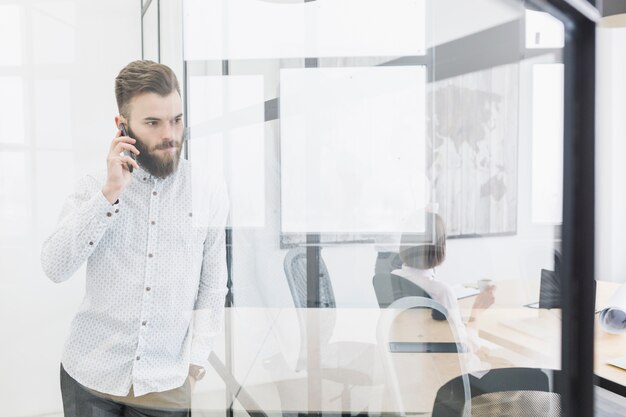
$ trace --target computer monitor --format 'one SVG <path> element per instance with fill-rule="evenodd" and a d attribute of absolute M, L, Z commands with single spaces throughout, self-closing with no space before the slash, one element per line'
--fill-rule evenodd
<path fill-rule="evenodd" d="M 554 271 L 543 269 L 541 269 L 540 293 L 539 302 L 539 308 L 561 308 L 561 253 L 555 250 L 554 253 Z"/>
<path fill-rule="evenodd" d="M 561 308 L 560 285 L 561 285 L 560 276 L 557 272 L 544 269 L 541 269 L 541 281 L 540 285 L 539 308 Z"/>

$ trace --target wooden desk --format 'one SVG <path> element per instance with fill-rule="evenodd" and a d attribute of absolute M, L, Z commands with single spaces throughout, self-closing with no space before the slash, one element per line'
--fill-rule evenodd
<path fill-rule="evenodd" d="M 232 332 L 233 375 L 258 405 L 259 410 L 268 413 L 314 411 L 326 413 L 359 412 L 379 413 L 400 411 L 393 399 L 389 373 L 383 367 L 383 350 L 376 335 L 376 327 L 382 310 L 353 308 L 299 310 L 291 308 L 236 308 L 226 311 Z M 520 306 L 536 300 L 538 285 L 534 288 L 518 282 L 499 282 L 495 305 L 486 312 L 481 322 L 480 337 L 498 346 L 478 356 L 486 367 L 522 366 L 559 369 L 560 365 L 561 320 L 559 310 L 538 310 Z M 429 413 L 437 391 L 442 384 L 460 373 L 470 358 L 466 355 L 448 354 L 392 353 L 404 411 L 415 413 Z M 445 322 L 434 322 L 426 310 L 410 310 L 399 316 L 390 334 L 394 341 L 442 341 L 453 340 Z M 606 360 L 626 354 L 626 335 L 609 335 L 596 325 L 596 373 L 604 385 L 626 386 L 626 372 L 605 364 Z M 198 383 L 193 403 L 194 410 L 222 410 L 228 407 L 223 385 L 215 374 Z M 312 350 L 327 369 L 307 369 L 307 361 L 298 361 L 302 353 L 299 314 L 305 312 L 305 325 L 312 323 L 318 335 Z M 547 337 L 522 331 L 504 322 L 524 319 L 535 320 L 553 336 Z M 598 283 L 598 305 L 607 300 L 617 285 L 608 283 Z M 461 300 L 461 309 L 468 315 L 473 299 Z M 233 409 L 244 410 L 236 401 Z"/>
<path fill-rule="evenodd" d="M 561 315 L 559 309 L 550 310 L 523 308 L 510 308 L 508 304 L 504 306 L 497 303 L 487 311 L 481 326 L 480 336 L 488 340 L 507 348 L 524 356 L 533 358 L 541 367 L 560 369 L 561 329 Z M 626 397 L 626 371 L 607 364 L 610 359 L 626 355 L 626 334 L 611 334 L 603 331 L 596 315 L 594 343 L 595 354 L 594 363 L 594 371 L 598 379 L 596 384 Z M 596 306 L 600 307 L 604 306 L 610 297 L 621 284 L 598 281 L 596 295 Z M 514 329 L 512 325 L 505 325 L 505 321 L 511 322 L 525 319 L 530 320 L 542 328 L 535 334 L 531 331 L 523 331 Z M 503 282 L 499 285 L 498 292 L 503 292 L 506 299 L 510 296 L 509 292 L 518 292 L 519 283 L 509 282 Z M 525 300 L 524 304 L 536 300 Z"/>

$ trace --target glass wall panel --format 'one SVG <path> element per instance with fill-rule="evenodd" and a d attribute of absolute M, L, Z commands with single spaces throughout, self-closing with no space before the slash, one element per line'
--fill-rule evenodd
<path fill-rule="evenodd" d="M 619 394 L 621 398 L 605 392 L 596 391 L 600 398 L 610 398 L 623 400 L 626 395 L 624 378 L 626 339 L 623 313 L 626 309 L 624 294 L 624 282 L 626 282 L 626 258 L 621 250 L 624 232 L 626 227 L 622 214 L 626 205 L 625 183 L 626 175 L 624 160 L 624 136 L 626 126 L 624 117 L 626 84 L 622 75 L 626 67 L 626 52 L 620 47 L 626 39 L 626 13 L 604 16 L 597 26 L 597 67 L 596 78 L 597 98 L 596 111 L 597 129 L 596 152 L 596 197 L 595 270 L 597 282 L 597 310 L 606 309 L 599 313 L 596 323 L 596 344 L 594 371 L 599 378 L 598 385 Z"/>
<path fill-rule="evenodd" d="M 402 55 L 422 55 L 425 51 L 425 26 L 415 24 L 416 19 L 420 21 L 424 19 L 425 1 L 401 0 L 385 3 L 374 0 L 350 0 L 338 2 L 332 0 L 302 1 L 224 0 L 207 2 L 200 0 L 188 0 L 184 2 L 185 26 L 185 59 L 190 61 L 282 58 Z M 392 43 L 386 41 L 392 38 L 396 41 Z"/>
<path fill-rule="evenodd" d="M 563 64 L 539 64 L 534 66 L 532 70 L 533 120 L 533 211 L 532 218 L 534 223 L 560 224 L 562 220 L 562 187 L 563 165 L 563 105 L 564 101 L 563 88 Z"/>
<path fill-rule="evenodd" d="M 423 224 L 409 224 L 411 214 L 426 205 L 425 157 L 425 100 L 426 72 L 424 66 L 377 66 L 373 67 L 347 67 L 282 69 L 280 73 L 281 205 L 281 233 L 346 233 L 351 234 L 423 231 Z"/>
<path fill-rule="evenodd" d="M 119 0 L 101 2 L 26 0 L 7 0 L 0 5 L 0 327 L 3 333 L 0 349 L 0 389 L 3 405 L 2 415 L 20 417 L 63 416 L 63 406 L 59 383 L 60 364 L 70 325 L 84 297 L 86 268 L 81 266 L 70 279 L 62 284 L 53 283 L 42 268 L 41 255 L 42 244 L 59 226 L 60 215 L 68 197 L 74 192 L 76 183 L 88 173 L 92 175 L 105 169 L 108 150 L 116 131 L 113 120 L 117 111 L 113 86 L 114 77 L 125 64 L 141 57 L 140 1 Z"/>
<path fill-rule="evenodd" d="M 70 64 L 76 61 L 76 46 L 75 29 L 77 25 L 76 16 L 76 5 L 74 1 L 51 1 L 33 3 L 32 8 L 32 17 L 33 55 L 35 63 L 40 64 Z"/>
<path fill-rule="evenodd" d="M 506 381 L 528 382 L 528 377 L 513 368 L 527 368 L 533 380 L 545 380 L 550 392 L 560 365 L 561 328 L 560 305 L 560 230 L 563 193 L 563 25 L 548 14 L 528 11 L 517 1 L 308 2 L 245 0 L 209 3 L 187 0 L 183 6 L 189 123 L 189 154 L 200 176 L 224 176 L 230 195 L 231 305 L 227 309 L 225 356 L 219 357 L 242 396 L 230 397 L 234 412 L 427 413 L 435 412 L 454 384 L 462 399 L 481 376 L 493 391 Z M 558 394 L 543 392 L 536 407 L 559 407 Z M 221 391 L 216 387 L 195 393 L 199 404 Z M 486 398 L 483 407 L 502 407 L 504 400 Z"/>
<path fill-rule="evenodd" d="M 200 345 L 217 333 L 204 377 L 191 389 L 193 414 L 217 416 L 373 415 L 446 415 L 448 410 L 475 415 L 557 415 L 561 404 L 557 385 L 568 350 L 561 329 L 587 318 L 563 302 L 564 287 L 580 288 L 571 252 L 581 256 L 579 236 L 572 233 L 584 216 L 565 204 L 585 177 L 571 168 L 579 145 L 590 139 L 568 131 L 574 96 L 570 101 L 571 55 L 565 60 L 565 43 L 587 39 L 571 38 L 573 28 L 542 10 L 528 10 L 521 0 L 122 0 L 102 2 L 15 0 L 0 4 L 0 327 L 7 342 L 0 345 L 2 416 L 62 416 L 59 367 L 73 316 L 90 311 L 129 327 L 98 332 L 100 341 L 74 357 L 88 376 L 94 356 L 100 366 L 127 344 L 124 378 L 137 389 L 136 369 L 159 372 L 162 355 L 184 359 L 173 367 L 186 373 L 195 331 L 210 330 Z M 170 65 L 180 79 L 183 113 L 172 115 L 189 167 L 191 200 L 174 198 L 146 209 L 147 215 L 113 233 L 85 214 L 86 224 L 99 226 L 106 255 L 140 240 L 149 266 L 133 277 L 123 262 L 108 260 L 104 278 L 135 279 L 136 297 L 119 306 L 137 309 L 116 316 L 117 292 L 97 300 L 84 293 L 104 282 L 84 266 L 101 242 L 77 234 L 89 228 L 81 223 L 46 267 L 41 261 L 46 239 L 73 219 L 58 221 L 77 180 L 100 181 L 117 127 L 113 77 L 129 62 L 142 57 Z M 619 282 L 597 282 L 595 371 L 602 386 L 624 391 L 626 336 L 626 289 L 618 284 L 626 270 L 617 226 L 622 224 L 620 179 L 602 172 L 600 189 L 613 203 L 598 228 L 609 236 L 599 246 L 607 261 L 597 276 Z M 623 128 L 616 122 L 610 139 L 598 148 L 620 174 Z M 153 202 L 170 180 L 140 175 L 132 184 Z M 53 284 L 46 276 L 75 251 L 85 255 L 80 264 Z M 178 346 L 158 332 L 144 332 L 156 319 L 179 330 Z M 224 323 L 219 330 L 223 283 L 215 279 L 225 259 L 228 277 Z M 129 118 L 137 133 L 161 118 Z M 218 282 L 209 292 L 214 298 L 215 316 L 197 302 Z M 602 86 L 608 90 L 624 87 L 617 71 Z M 101 186 L 75 195 L 75 199 L 101 197 Z M 187 285 L 178 309 L 166 309 L 177 302 L 170 295 Z M 180 203 L 183 220 L 170 216 L 171 206 Z M 615 121 L 624 118 L 613 108 L 604 115 Z M 121 211 L 135 203 L 121 196 Z M 143 302 L 163 290 L 158 303 Z M 576 208 L 595 199 L 591 192 Z M 200 284 L 194 281 L 202 272 L 208 278 Z M 153 154 L 172 151 L 157 145 Z M 615 60 L 626 62 L 615 46 Z"/>
<path fill-rule="evenodd" d="M 0 88 L 11 100 L 5 100 L 0 103 L 0 143 L 7 144 L 23 144 L 25 141 L 24 94 L 25 87 L 23 78 L 19 76 L 2 76 L 0 79 Z"/>
<path fill-rule="evenodd" d="M 5 4 L 0 6 L 0 65 L 4 66 L 19 65 L 22 63 L 22 19 L 23 8 L 16 4 Z"/>
<path fill-rule="evenodd" d="M 183 72 L 183 23 L 182 14 L 183 2 L 176 0 L 159 0 L 158 4 L 160 11 L 159 42 L 160 62 L 172 68 L 180 82 L 184 81 Z M 147 40 L 148 43 L 154 40 Z"/>
<path fill-rule="evenodd" d="M 159 32 L 159 0 L 150 3 L 142 18 L 142 45 L 143 59 L 159 62 L 160 55 Z"/>

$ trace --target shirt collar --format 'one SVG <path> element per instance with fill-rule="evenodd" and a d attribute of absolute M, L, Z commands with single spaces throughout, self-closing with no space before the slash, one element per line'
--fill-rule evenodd
<path fill-rule="evenodd" d="M 434 268 L 426 269 L 420 269 L 408 266 L 403 264 L 401 269 L 398 270 L 403 277 L 410 276 L 417 276 L 429 279 L 435 279 L 435 272 Z"/>

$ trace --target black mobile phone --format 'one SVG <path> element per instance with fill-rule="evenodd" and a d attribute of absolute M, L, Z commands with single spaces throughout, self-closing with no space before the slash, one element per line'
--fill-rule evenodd
<path fill-rule="evenodd" d="M 453 342 L 389 342 L 389 348 L 390 352 L 399 353 L 465 353 L 469 351 L 467 347 L 461 343 L 458 344 Z"/>
<path fill-rule="evenodd" d="M 125 126 L 124 123 L 119 123 L 119 128 L 122 134 L 122 136 L 129 136 Z M 136 159 L 134 153 L 130 151 L 126 150 L 122 152 L 125 156 L 129 156 L 134 160 Z M 129 163 L 127 165 L 129 172 L 133 173 L 133 165 Z"/>

